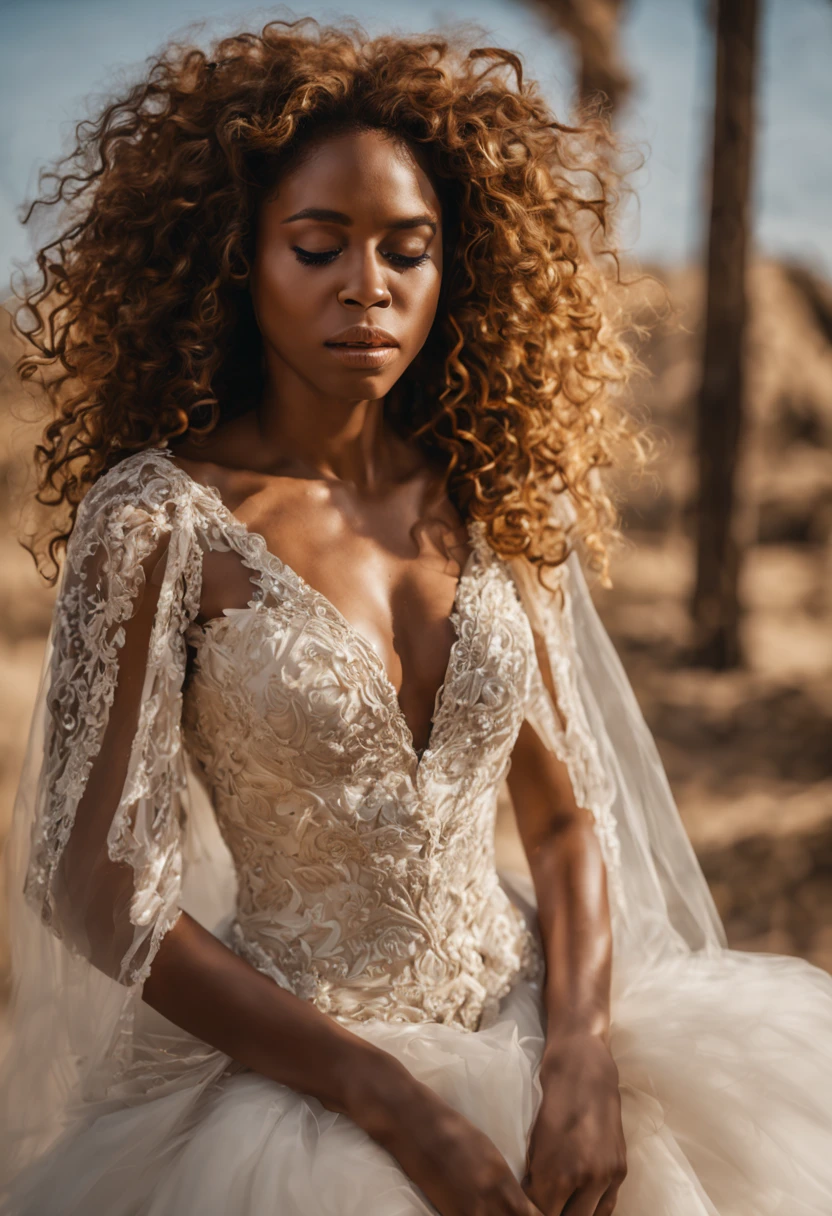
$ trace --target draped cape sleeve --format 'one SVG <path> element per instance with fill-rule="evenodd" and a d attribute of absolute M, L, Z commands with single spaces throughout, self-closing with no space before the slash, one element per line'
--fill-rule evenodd
<path fill-rule="evenodd" d="M 169 478 L 133 465 L 127 470 L 114 469 L 95 484 L 82 503 L 69 543 L 54 619 L 43 764 L 25 895 L 47 926 L 77 952 L 95 955 L 97 934 L 83 901 L 95 891 L 97 912 L 112 911 L 106 934 L 116 945 L 102 960 L 120 983 L 141 983 L 162 938 L 178 916 L 182 873 L 183 806 L 181 796 L 186 780 L 180 725 L 186 650 L 184 632 L 199 607 L 201 549 L 195 543 L 187 500 L 172 497 Z"/>
<path fill-rule="evenodd" d="M 545 744 L 567 767 L 577 802 L 591 811 L 606 868 L 613 934 L 613 989 L 619 992 L 661 956 L 696 951 L 717 952 L 726 946 L 723 926 L 676 806 L 659 753 L 618 654 L 596 610 L 584 576 L 577 544 L 572 545 L 568 558 L 542 586 L 537 571 L 523 556 L 510 560 L 511 572 L 530 624 L 538 658 L 526 714 Z M 553 505 L 552 520 L 569 535 L 577 518 L 573 503 L 562 493 Z"/>
<path fill-rule="evenodd" d="M 0 1151 L 4 1173 L 11 1173 L 56 1133 L 76 1097 L 104 1092 L 129 1060 L 132 1025 L 151 964 L 162 940 L 180 915 L 188 812 L 188 777 L 180 724 L 187 652 L 185 632 L 199 609 L 202 551 L 192 496 L 174 466 L 155 450 L 130 456 L 100 476 L 80 504 L 62 568 L 5 859 L 14 983 L 11 1026 L 2 1080 L 3 1127 L 15 1129 Z"/>

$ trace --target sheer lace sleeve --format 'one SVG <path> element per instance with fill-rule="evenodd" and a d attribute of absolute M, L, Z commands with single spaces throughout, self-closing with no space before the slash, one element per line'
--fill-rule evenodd
<path fill-rule="evenodd" d="M 48 675 L 44 750 L 25 886 L 26 899 L 65 946 L 123 985 L 142 983 L 161 939 L 179 915 L 184 819 L 182 793 L 187 781 L 180 729 L 182 691 L 186 661 L 185 630 L 199 608 L 202 550 L 196 541 L 188 496 L 163 462 L 138 452 L 104 474 L 83 500 L 70 538 L 53 620 L 53 646 Z"/>
<path fill-rule="evenodd" d="M 581 695 L 581 658 L 576 640 L 572 606 L 572 564 L 578 560 L 575 553 L 554 572 L 547 571 L 546 580 L 552 591 L 548 592 L 538 584 L 537 570 L 521 559 L 511 562 L 512 571 L 531 626 L 538 662 L 533 668 L 526 708 L 526 717 L 542 740 L 567 767 L 576 802 L 592 812 L 595 830 L 604 856 L 610 893 L 620 907 L 624 899 L 621 878 L 621 852 L 614 805 L 616 798 L 615 784 L 601 757 Z"/>
<path fill-rule="evenodd" d="M 570 571 L 566 565 L 559 570 L 557 594 L 541 598 L 539 605 L 544 626 L 545 650 L 538 642 L 538 665 L 534 668 L 526 708 L 526 717 L 540 734 L 553 740 L 558 757 L 567 765 L 576 801 L 594 813 L 596 832 L 601 842 L 608 868 L 617 870 L 620 864 L 620 852 L 613 809 L 614 787 L 600 760 L 579 693 L 576 668 L 577 655 L 571 604 Z"/>

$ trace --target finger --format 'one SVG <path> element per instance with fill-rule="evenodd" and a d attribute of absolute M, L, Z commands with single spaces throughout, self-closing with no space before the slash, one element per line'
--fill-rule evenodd
<path fill-rule="evenodd" d="M 595 1216 L 611 1216 L 616 1206 L 621 1183 L 617 1181 L 608 1188 L 598 1206 Z"/>
<path fill-rule="evenodd" d="M 510 1196 L 506 1193 L 505 1197 L 508 1202 L 506 1212 L 511 1212 L 512 1216 L 544 1216 L 544 1213 L 528 1195 L 521 1186 L 522 1193 L 518 1199 L 517 1192 L 512 1188 Z"/>
<path fill-rule="evenodd" d="M 535 1184 L 527 1177 L 522 1184 L 524 1190 L 545 1216 L 565 1216 L 567 1205 L 573 1193 L 573 1187 L 556 1186 L 544 1194 L 542 1187 Z"/>
<path fill-rule="evenodd" d="M 555 1192 L 548 1200 L 548 1202 L 541 1204 L 541 1209 L 545 1214 L 545 1216 L 566 1216 L 569 1211 L 569 1204 L 571 1200 L 571 1193 L 561 1192 Z"/>
<path fill-rule="evenodd" d="M 584 1185 L 574 1192 L 563 1211 L 563 1216 L 599 1216 L 599 1205 L 608 1193 L 607 1182 Z"/>

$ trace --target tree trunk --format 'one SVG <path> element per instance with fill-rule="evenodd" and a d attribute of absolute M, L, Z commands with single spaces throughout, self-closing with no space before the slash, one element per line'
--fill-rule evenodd
<path fill-rule="evenodd" d="M 718 0 L 716 30 L 716 93 L 713 144 L 712 198 L 707 263 L 707 291 L 702 378 L 696 413 L 696 435 L 699 478 L 697 509 L 697 566 L 692 608 L 694 623 L 693 661 L 715 669 L 734 667 L 742 662 L 738 587 L 741 557 L 735 489 L 743 426 L 744 356 L 747 307 L 746 274 L 751 181 L 758 0 Z"/>
<path fill-rule="evenodd" d="M 627 0 L 534 0 L 535 6 L 552 24 L 557 31 L 566 35 L 573 44 L 577 60 L 577 80 L 579 105 L 583 109 L 598 110 L 609 118 L 626 98 L 632 87 L 631 79 L 621 57 L 619 46 L 620 19 Z"/>

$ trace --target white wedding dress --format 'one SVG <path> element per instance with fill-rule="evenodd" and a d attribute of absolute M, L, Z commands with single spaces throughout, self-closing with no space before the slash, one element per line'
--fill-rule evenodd
<path fill-rule="evenodd" d="M 677 940 L 648 951 L 649 932 L 627 930 L 625 876 L 636 867 L 568 654 L 553 657 L 561 720 L 544 687 L 529 618 L 508 563 L 492 552 L 476 522 L 451 618 L 456 634 L 427 749 L 420 756 L 377 652 L 336 609 L 159 448 L 129 457 L 97 482 L 82 505 L 54 622 L 47 667 L 43 753 L 26 870 L 26 912 L 41 935 L 41 957 L 17 957 L 20 974 L 52 966 L 51 1001 L 85 986 L 58 1031 L 45 1004 L 21 997 L 7 1121 L 37 1132 L 23 1112 L 41 1102 L 17 1053 L 54 1051 L 50 1083 L 62 1119 L 9 1175 L 2 1212 L 33 1216 L 410 1216 L 436 1211 L 393 1159 L 347 1117 L 241 1066 L 172 1025 L 139 999 L 157 943 L 186 906 L 260 971 L 389 1052 L 492 1138 L 519 1179 L 540 1094 L 537 1072 L 544 1041 L 543 964 L 531 882 L 495 868 L 494 815 L 520 724 L 528 716 L 568 761 L 578 797 L 596 812 L 618 927 L 610 1044 L 620 1075 L 629 1168 L 615 1216 L 829 1216 L 832 1211 L 832 979 L 799 959 L 732 952 L 714 938 L 695 950 Z M 139 591 L 138 564 L 165 535 L 170 547 L 124 790 L 105 831 L 108 853 L 133 875 L 124 962 L 118 981 L 95 971 L 68 940 L 67 913 L 51 890 L 92 759 L 100 748 L 117 670 L 119 631 Z M 253 599 L 202 625 L 196 623 L 201 555 L 210 547 L 235 551 L 253 574 Z M 200 795 L 213 819 L 192 832 Z"/>

